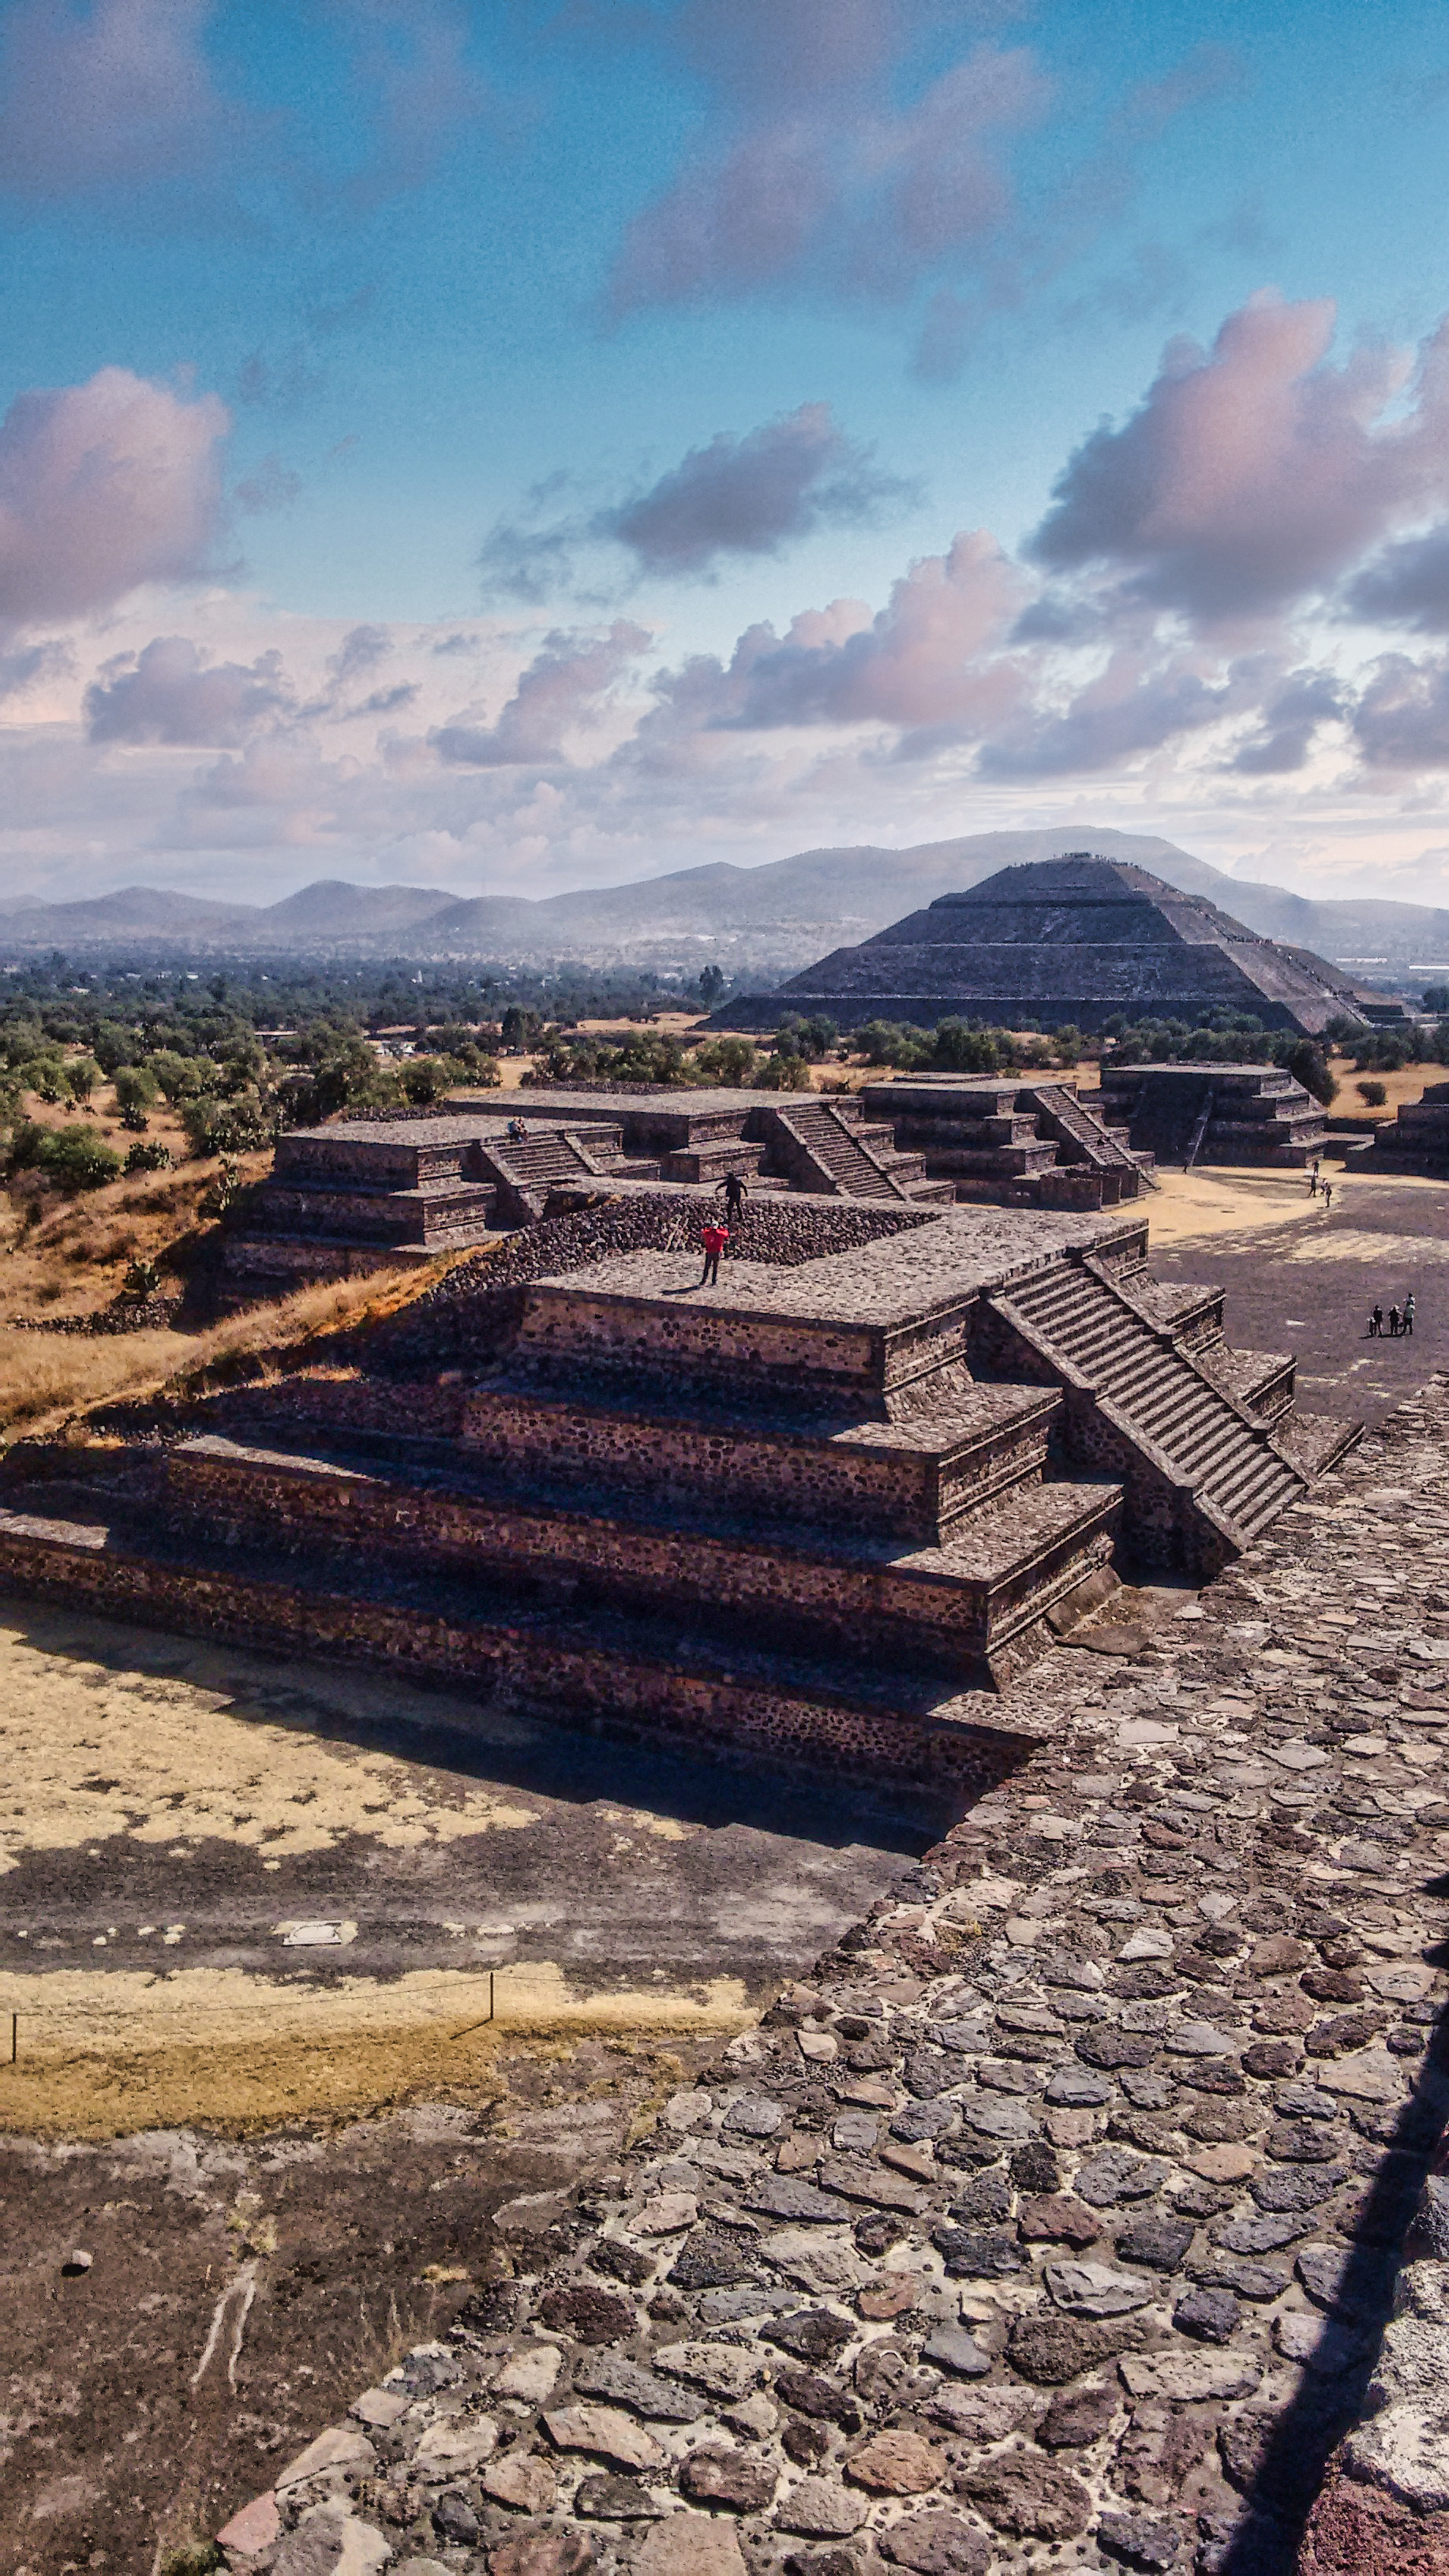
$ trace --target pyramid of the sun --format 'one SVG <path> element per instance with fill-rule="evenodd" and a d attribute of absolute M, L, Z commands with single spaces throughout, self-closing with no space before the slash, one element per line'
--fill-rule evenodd
<path fill-rule="evenodd" d="M 951 1015 L 1009 1028 L 1029 1023 L 1097 1030 L 1116 1013 L 1132 1021 L 1167 1018 L 1199 1023 L 1213 1011 L 1238 1010 L 1268 1027 L 1318 1034 L 1335 1014 L 1363 1016 L 1361 1002 L 1340 970 L 1311 952 L 1260 937 L 1206 899 L 1184 893 L 1132 863 L 1083 853 L 1069 853 L 1046 862 L 1009 866 L 966 891 L 945 896 L 854 947 L 840 948 L 769 995 L 733 1003 L 718 1015 L 717 1025 L 773 1027 L 784 1013 L 825 1014 L 844 1027 L 875 1018 L 928 1026 Z"/>

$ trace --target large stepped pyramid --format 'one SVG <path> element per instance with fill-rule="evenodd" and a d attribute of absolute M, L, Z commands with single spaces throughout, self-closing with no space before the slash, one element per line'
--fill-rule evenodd
<path fill-rule="evenodd" d="M 1190 1028 L 1223 1008 L 1249 1014 L 1265 1027 L 1318 1035 L 1337 1014 L 1368 1023 L 1369 1008 L 1340 969 L 1316 954 L 1262 937 L 1203 897 L 1190 895 L 1131 863 L 1080 850 L 1036 863 L 1011 865 L 968 889 L 943 896 L 855 946 L 837 949 L 769 995 L 738 998 L 715 1015 L 715 1027 L 773 1029 L 784 1013 L 826 1013 L 841 1027 L 876 1020 L 927 1028 L 950 1016 L 1010 1029 L 1074 1026 L 1091 1033 L 1113 1020 L 1183 1019 Z"/>
<path fill-rule="evenodd" d="M 956 1207 L 809 1218 L 797 1199 L 790 1220 L 823 1246 L 803 1258 L 733 1259 L 706 1289 L 691 1251 L 639 1247 L 639 1233 L 596 1211 L 543 1229 L 560 1265 L 531 1279 L 470 1369 L 445 1371 L 383 1328 L 351 1368 L 207 1399 L 179 1423 L 98 1425 L 101 1438 L 12 1451 L 0 1490 L 0 1576 L 18 1588 L 290 1653 L 317 1652 L 449 1679 L 531 1711 L 744 1759 L 844 1763 L 893 1789 L 954 1794 L 981 1769 L 1000 1723 L 997 1687 L 1104 1599 L 1125 1567 L 1211 1571 L 1249 1542 L 1354 1435 L 1350 1425 L 1293 1423 L 1291 1358 L 1227 1351 L 1217 1290 L 1156 1287 L 1146 1271 L 1146 1224 L 1137 1210 L 1074 1214 Z"/>

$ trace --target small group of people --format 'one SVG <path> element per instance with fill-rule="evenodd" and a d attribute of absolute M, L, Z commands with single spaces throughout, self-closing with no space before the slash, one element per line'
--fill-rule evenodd
<path fill-rule="evenodd" d="M 1383 1337 L 1386 1320 L 1388 1337 L 1397 1338 L 1404 1336 L 1412 1337 L 1414 1329 L 1415 1299 L 1411 1291 L 1406 1295 L 1402 1307 L 1391 1304 L 1385 1320 L 1384 1310 L 1377 1303 L 1371 1313 L 1369 1324 L 1369 1338 Z"/>
<path fill-rule="evenodd" d="M 1315 1198 L 1321 1193 L 1325 1211 L 1331 1210 L 1333 1195 L 1333 1184 L 1325 1177 L 1321 1177 L 1319 1164 L 1315 1162 L 1308 1168 L 1308 1186 L 1310 1198 Z"/>
<path fill-rule="evenodd" d="M 714 1218 L 700 1230 L 704 1256 L 704 1269 L 700 1286 L 717 1283 L 720 1259 L 729 1242 L 729 1223 L 738 1221 L 747 1192 L 745 1183 L 739 1173 L 731 1172 L 717 1186 L 715 1195 L 722 1195 L 725 1202 L 724 1215 L 727 1223 Z"/>

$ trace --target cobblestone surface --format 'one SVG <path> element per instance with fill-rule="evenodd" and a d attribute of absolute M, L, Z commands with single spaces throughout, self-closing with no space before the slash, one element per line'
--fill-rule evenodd
<path fill-rule="evenodd" d="M 490 2576 L 876 2576 L 1005 2576 L 1040 2568 L 1289 2576 L 1329 2455 L 1366 2408 L 1304 2566 L 1439 2569 L 1449 2489 L 1434 2404 L 1420 2392 L 1418 2450 L 1394 2439 L 1392 2376 L 1371 2381 L 1401 2251 L 1449 2105 L 1434 2051 L 1449 1844 L 1449 1380 L 1435 1378 L 1213 1587 L 1117 1654 L 1062 1649 L 1022 1687 L 1050 1740 L 662 2114 L 656 2130 L 530 2237 L 526 2212 L 508 2224 L 506 2277 L 476 2294 L 447 2343 L 414 2350 L 223 2533 L 230 2566 L 304 2576 L 391 2566 L 402 2576 L 487 2568 Z M 1422 2378 L 1449 2329 L 1422 2281 L 1393 2334 Z"/>

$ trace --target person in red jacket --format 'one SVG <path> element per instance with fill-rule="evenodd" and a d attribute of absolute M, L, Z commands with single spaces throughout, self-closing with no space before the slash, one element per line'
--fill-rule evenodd
<path fill-rule="evenodd" d="M 704 1270 L 700 1286 L 717 1283 L 720 1258 L 729 1240 L 728 1229 L 717 1222 L 713 1221 L 703 1226 Z"/>

